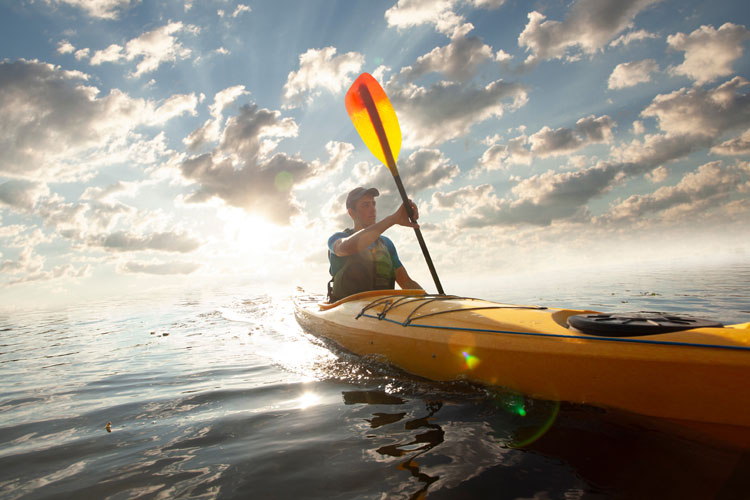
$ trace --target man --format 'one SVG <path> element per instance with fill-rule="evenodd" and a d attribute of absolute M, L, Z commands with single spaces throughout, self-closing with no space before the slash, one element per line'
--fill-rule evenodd
<path fill-rule="evenodd" d="M 423 289 L 420 285 L 410 278 L 405 268 L 399 259 L 394 245 L 389 238 L 381 234 L 394 225 L 409 227 L 419 227 L 417 223 L 410 220 L 404 204 L 395 212 L 376 223 L 376 203 L 374 198 L 379 195 L 378 189 L 358 187 L 348 194 L 346 202 L 347 211 L 354 223 L 354 228 L 335 233 L 328 240 L 330 271 L 333 279 L 329 283 L 329 301 L 334 302 L 352 294 L 368 290 L 383 289 L 393 289 L 396 282 L 402 289 Z M 416 205 L 410 201 L 415 220 L 419 217 Z"/>

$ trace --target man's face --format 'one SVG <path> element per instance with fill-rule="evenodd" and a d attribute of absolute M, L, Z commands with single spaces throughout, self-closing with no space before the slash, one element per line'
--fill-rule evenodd
<path fill-rule="evenodd" d="M 364 227 L 368 227 L 376 222 L 376 201 L 372 195 L 365 195 L 357 201 L 354 208 L 349 210 L 349 214 L 357 225 Z"/>

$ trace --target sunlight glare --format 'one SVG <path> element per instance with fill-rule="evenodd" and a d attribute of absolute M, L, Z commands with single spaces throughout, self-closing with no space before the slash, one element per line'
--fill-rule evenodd
<path fill-rule="evenodd" d="M 321 398 L 317 395 L 311 392 L 305 392 L 301 397 L 296 400 L 299 404 L 299 409 L 305 409 L 318 404 Z"/>
<path fill-rule="evenodd" d="M 241 209 L 233 207 L 224 207 L 220 213 L 220 217 L 224 222 L 224 238 L 227 244 L 247 252 L 258 253 L 278 244 L 283 238 L 282 228 L 276 226 L 260 215 L 250 214 Z"/>

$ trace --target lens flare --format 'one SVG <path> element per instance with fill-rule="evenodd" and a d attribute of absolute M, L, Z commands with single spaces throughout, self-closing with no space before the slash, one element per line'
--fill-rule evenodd
<path fill-rule="evenodd" d="M 467 368 L 472 371 L 480 362 L 479 358 L 463 350 L 462 354 L 465 360 Z"/>
<path fill-rule="evenodd" d="M 286 171 L 281 171 L 275 176 L 274 183 L 277 190 L 282 191 L 289 191 L 293 184 L 293 178 L 292 174 Z"/>

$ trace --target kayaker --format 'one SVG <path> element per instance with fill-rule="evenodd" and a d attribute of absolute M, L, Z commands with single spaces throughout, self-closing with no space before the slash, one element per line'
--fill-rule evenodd
<path fill-rule="evenodd" d="M 328 285 L 328 297 L 330 302 L 334 302 L 344 297 L 364 291 L 380 289 L 395 289 L 395 282 L 403 289 L 422 289 L 422 287 L 410 277 L 400 260 L 393 242 L 381 234 L 394 225 L 398 225 L 415 228 L 419 225 L 409 219 L 404 204 L 392 214 L 376 223 L 376 198 L 380 192 L 375 188 L 358 187 L 349 193 L 346 200 L 346 208 L 354 223 L 354 228 L 335 233 L 328 240 L 330 271 L 332 278 Z M 417 206 L 409 200 L 416 220 L 418 216 Z"/>

